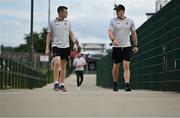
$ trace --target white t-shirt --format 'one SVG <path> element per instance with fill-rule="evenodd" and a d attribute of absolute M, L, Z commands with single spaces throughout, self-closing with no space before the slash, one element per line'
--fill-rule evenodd
<path fill-rule="evenodd" d="M 62 21 L 57 20 L 57 18 L 53 19 L 49 24 L 48 28 L 48 32 L 52 33 L 52 47 L 65 48 L 66 48 L 70 47 L 69 40 L 69 35 L 71 30 L 72 32 L 72 29 L 71 24 L 69 20 L 65 19 Z"/>
<path fill-rule="evenodd" d="M 86 62 L 84 58 L 82 57 L 78 58 L 78 57 L 74 59 L 73 64 L 75 66 L 75 70 L 82 71 L 84 70 L 84 65 L 86 65 Z"/>
<path fill-rule="evenodd" d="M 121 19 L 116 18 L 112 19 L 109 26 L 109 30 L 113 31 L 113 34 L 115 38 L 116 39 L 120 41 L 120 45 L 118 46 L 112 46 L 115 47 L 127 47 L 131 46 L 130 39 L 130 33 L 131 31 L 135 31 L 135 26 L 133 20 L 132 20 L 128 18 L 122 19 Z"/>

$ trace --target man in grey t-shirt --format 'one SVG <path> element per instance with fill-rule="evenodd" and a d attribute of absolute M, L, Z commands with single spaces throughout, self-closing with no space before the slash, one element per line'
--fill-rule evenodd
<path fill-rule="evenodd" d="M 50 53 L 49 46 L 51 41 L 52 43 L 53 60 L 54 80 L 54 90 L 56 91 L 60 91 L 65 92 L 66 90 L 64 84 L 64 82 L 66 74 L 66 67 L 68 59 L 70 55 L 70 50 L 69 37 L 70 35 L 70 39 L 73 41 L 74 45 L 73 49 L 76 51 L 77 51 L 77 42 L 75 39 L 74 33 L 72 29 L 72 27 L 70 21 L 66 19 L 68 14 L 68 8 L 65 6 L 59 6 L 57 10 L 58 16 L 58 17 L 52 20 L 49 24 L 47 36 L 46 43 L 46 49 L 45 53 L 49 55 Z M 62 70 L 61 71 L 61 72 L 58 71 Z"/>
<path fill-rule="evenodd" d="M 112 72 L 113 76 L 113 82 L 114 80 L 113 87 L 113 91 L 118 91 L 117 80 L 118 80 L 119 72 L 119 63 L 123 63 L 124 77 L 125 83 L 125 87 L 126 85 L 125 91 L 131 91 L 131 88 L 129 87 L 130 75 L 130 67 L 129 69 L 130 63 L 130 59 L 132 55 L 133 51 L 135 53 L 139 52 L 138 51 L 137 35 L 136 33 L 134 24 L 133 20 L 132 20 L 128 18 L 124 15 L 125 11 L 125 7 L 124 6 L 120 4 L 113 9 L 116 10 L 117 17 L 111 20 L 110 25 L 108 31 L 110 40 L 112 41 L 113 49 L 112 54 L 113 68 Z M 130 33 L 132 34 L 132 38 L 134 43 L 133 49 L 132 49 L 130 41 Z"/>

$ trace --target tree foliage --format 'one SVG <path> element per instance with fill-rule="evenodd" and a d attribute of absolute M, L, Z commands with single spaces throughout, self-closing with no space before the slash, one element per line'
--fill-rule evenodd
<path fill-rule="evenodd" d="M 34 48 L 35 52 L 42 53 L 45 51 L 46 36 L 47 34 L 47 28 L 43 28 L 43 29 L 40 33 L 34 32 L 33 33 L 33 40 Z M 16 47 L 15 51 L 20 52 L 30 52 L 32 43 L 31 38 L 30 32 L 29 34 L 25 34 L 25 35 L 24 39 L 26 43 L 25 44 L 21 44 L 17 47 Z"/>

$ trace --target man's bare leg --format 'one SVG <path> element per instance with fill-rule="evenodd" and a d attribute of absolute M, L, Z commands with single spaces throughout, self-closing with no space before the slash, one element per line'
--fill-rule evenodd
<path fill-rule="evenodd" d="M 117 80 L 118 82 L 119 72 L 119 64 L 113 64 L 113 68 L 112 72 L 113 78 L 113 91 L 118 91 Z"/>
<path fill-rule="evenodd" d="M 124 90 L 128 91 L 131 91 L 130 86 L 129 88 L 130 76 L 130 61 L 127 61 L 123 60 L 123 64 L 124 74 L 124 78 L 126 89 Z"/>
<path fill-rule="evenodd" d="M 60 58 L 61 57 L 58 56 L 54 57 L 54 71 L 53 76 L 54 74 L 54 88 L 57 92 L 58 88 L 58 84 L 59 74 L 60 62 L 61 64 Z"/>
<path fill-rule="evenodd" d="M 66 74 L 66 69 L 67 61 L 65 60 L 61 60 L 61 69 L 60 80 L 60 84 L 61 82 L 60 89 L 61 87 L 63 91 L 66 91 L 64 85 Z"/>

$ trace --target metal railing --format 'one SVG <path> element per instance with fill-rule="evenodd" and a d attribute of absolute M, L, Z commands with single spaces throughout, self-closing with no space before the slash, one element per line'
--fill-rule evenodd
<path fill-rule="evenodd" d="M 18 88 L 27 88 L 31 89 L 34 88 L 41 87 L 47 84 L 47 77 L 39 72 L 36 71 L 29 67 L 15 61 L 11 59 L 4 57 L 0 57 L 0 89 Z"/>

